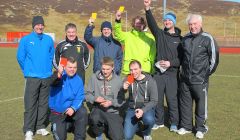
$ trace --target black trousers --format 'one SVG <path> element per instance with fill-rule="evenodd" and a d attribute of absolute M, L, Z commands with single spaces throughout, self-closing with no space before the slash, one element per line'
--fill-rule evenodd
<path fill-rule="evenodd" d="M 86 108 L 82 105 L 80 109 L 75 112 L 73 116 L 69 116 L 60 114 L 58 114 L 51 112 L 50 119 L 52 126 L 52 131 L 54 140 L 66 140 L 67 138 L 67 133 L 68 131 L 72 131 L 74 134 L 74 140 L 85 140 L 86 138 L 86 128 L 88 120 L 87 112 Z"/>
<path fill-rule="evenodd" d="M 48 98 L 50 90 L 50 86 L 49 81 L 50 83 L 50 78 L 43 79 L 35 78 L 26 78 L 25 88 L 24 101 L 24 106 L 25 110 L 24 115 L 24 121 L 23 132 L 26 133 L 27 131 L 31 131 L 34 132 L 39 129 L 46 128 L 48 121 L 49 116 L 48 115 Z"/>
<path fill-rule="evenodd" d="M 164 124 L 164 94 L 165 94 L 168 107 L 169 116 L 170 120 L 170 124 L 177 125 L 179 124 L 179 118 L 178 103 L 177 88 L 178 90 L 177 78 L 177 74 L 170 74 L 172 75 L 165 74 L 159 75 L 161 74 L 157 74 L 153 76 L 156 81 L 158 89 L 158 102 L 156 106 L 155 114 L 156 118 L 156 124 L 160 125 Z"/>
<path fill-rule="evenodd" d="M 118 114 L 116 114 L 105 112 L 100 109 L 96 108 L 93 108 L 91 112 L 89 117 L 90 121 L 90 127 L 95 135 L 98 136 L 102 134 L 104 132 L 105 128 L 108 130 L 108 136 L 109 136 L 111 140 L 123 140 L 123 121 L 122 117 Z"/>
<path fill-rule="evenodd" d="M 180 116 L 181 120 L 180 122 L 180 126 L 188 130 L 192 130 L 193 126 L 192 121 L 193 123 L 193 110 L 192 112 L 193 105 L 193 101 L 195 101 L 195 125 L 196 131 L 206 132 L 208 129 L 206 125 L 205 125 L 207 117 L 207 101 L 208 87 L 208 83 L 202 84 L 192 85 L 194 84 L 188 84 L 183 81 L 181 81 L 180 86 L 180 95 L 179 99 L 180 107 Z"/>

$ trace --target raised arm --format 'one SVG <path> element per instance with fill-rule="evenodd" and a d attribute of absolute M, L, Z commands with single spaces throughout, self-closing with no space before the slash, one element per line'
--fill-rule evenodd
<path fill-rule="evenodd" d="M 117 11 L 116 16 L 115 23 L 114 27 L 115 31 L 114 33 L 115 37 L 119 42 L 124 43 L 126 37 L 125 32 L 122 31 L 121 18 L 121 12 L 119 11 Z"/>
<path fill-rule="evenodd" d="M 95 46 L 96 40 L 97 39 L 93 37 L 93 29 L 96 27 L 92 24 L 94 24 L 94 19 L 90 18 L 89 21 L 89 23 L 85 30 L 84 35 L 84 40 L 90 45 L 94 48 Z"/>
<path fill-rule="evenodd" d="M 150 9 L 151 0 L 144 0 L 145 10 L 146 14 L 146 18 L 148 25 L 148 26 L 150 30 L 154 36 L 155 38 L 158 34 L 157 33 L 159 28 L 157 24 L 155 19 L 154 18 Z"/>

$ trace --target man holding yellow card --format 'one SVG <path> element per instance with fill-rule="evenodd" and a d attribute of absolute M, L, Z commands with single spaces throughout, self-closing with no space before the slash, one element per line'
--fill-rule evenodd
<path fill-rule="evenodd" d="M 111 57 L 114 61 L 114 70 L 115 74 L 120 75 L 121 71 L 122 63 L 122 59 L 123 55 L 121 45 L 118 41 L 113 38 L 112 33 L 112 26 L 110 22 L 106 21 L 104 21 L 101 25 L 101 32 L 102 32 L 101 36 L 95 37 L 92 36 L 94 27 L 95 29 L 94 22 L 97 16 L 97 13 L 92 13 L 92 15 L 89 20 L 89 25 L 86 27 L 84 35 L 84 38 L 88 44 L 92 46 L 94 50 L 94 57 L 93 72 L 95 73 L 99 70 L 101 70 L 101 64 L 100 60 L 104 57 Z"/>
<path fill-rule="evenodd" d="M 124 46 L 124 57 L 122 73 L 126 75 L 130 73 L 129 68 L 129 63 L 134 59 L 139 61 L 142 65 L 142 70 L 145 72 L 149 73 L 153 73 L 153 66 L 155 58 L 156 52 L 156 50 L 154 38 L 151 34 L 144 31 L 146 27 L 146 23 L 143 17 L 137 16 L 132 20 L 132 25 L 133 29 L 131 31 L 127 32 L 122 31 L 121 16 L 124 10 L 124 6 L 120 6 L 120 7 L 116 14 L 115 31 L 115 36 L 117 40 L 121 42 Z"/>

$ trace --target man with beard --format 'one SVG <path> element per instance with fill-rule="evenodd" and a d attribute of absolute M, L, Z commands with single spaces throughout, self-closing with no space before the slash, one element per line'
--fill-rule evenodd
<path fill-rule="evenodd" d="M 127 32 L 122 31 L 121 16 L 122 12 L 118 11 L 117 11 L 116 15 L 115 26 L 115 36 L 117 40 L 121 42 L 124 46 L 124 51 L 123 68 L 122 72 L 125 76 L 126 75 L 130 73 L 129 68 L 129 64 L 133 59 L 136 60 L 140 61 L 142 68 L 143 71 L 152 74 L 154 71 L 153 67 L 156 53 L 156 50 L 154 38 L 150 33 L 145 32 L 146 27 L 146 23 L 143 17 L 137 16 L 132 19 L 132 27 L 133 29 L 131 31 Z"/>

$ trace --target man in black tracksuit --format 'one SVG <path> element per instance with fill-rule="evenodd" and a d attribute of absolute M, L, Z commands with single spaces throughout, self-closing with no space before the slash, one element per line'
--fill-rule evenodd
<path fill-rule="evenodd" d="M 178 87 L 177 80 L 177 76 L 180 64 L 179 57 L 179 50 L 181 43 L 181 34 L 180 36 L 181 30 L 175 26 L 176 22 L 176 16 L 172 13 L 168 13 L 164 16 L 163 23 L 165 27 L 164 30 L 160 29 L 157 24 L 150 10 L 151 0 L 144 0 L 144 2 L 146 13 L 146 18 L 150 29 L 155 38 L 156 42 L 157 50 L 156 68 L 156 72 L 154 75 L 154 79 L 156 80 L 158 88 L 158 103 L 156 107 L 156 123 L 152 129 L 157 129 L 164 126 L 164 95 L 165 93 L 168 107 L 170 122 L 170 131 L 176 132 L 179 121 L 178 104 L 177 91 Z"/>
<path fill-rule="evenodd" d="M 202 27 L 202 17 L 199 15 L 189 15 L 187 19 L 188 24 L 190 32 L 183 38 L 182 43 L 183 43 L 182 48 L 183 49 L 182 66 L 180 74 L 180 95 L 179 99 L 180 107 L 180 113 L 181 119 L 180 123 L 181 129 L 179 129 L 178 134 L 183 135 L 192 131 L 193 124 L 192 123 L 193 118 L 192 117 L 192 113 L 193 99 L 196 105 L 195 112 L 195 118 L 196 138 L 202 139 L 209 128 L 205 125 L 207 117 L 207 100 L 208 86 L 209 76 L 216 70 L 219 60 L 219 55 L 218 48 L 216 42 L 210 34 L 203 32 Z"/>
<path fill-rule="evenodd" d="M 53 62 L 54 67 L 58 70 L 59 60 L 60 62 L 60 57 L 62 57 L 66 58 L 73 57 L 76 61 L 77 59 L 77 73 L 81 78 L 83 81 L 84 84 L 85 80 L 85 71 L 88 66 L 89 66 L 90 62 L 90 55 L 89 50 L 87 47 L 86 43 L 83 42 L 78 39 L 77 34 L 77 28 L 75 24 L 71 23 L 70 23 L 65 26 L 66 38 L 66 39 L 62 41 L 58 44 L 56 48 L 54 57 Z"/>

